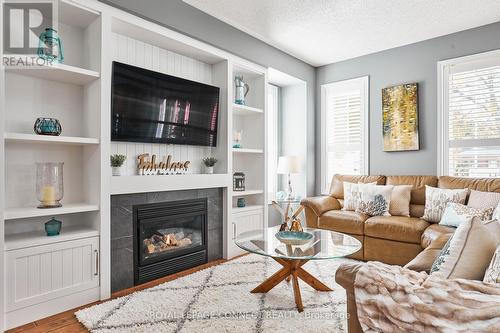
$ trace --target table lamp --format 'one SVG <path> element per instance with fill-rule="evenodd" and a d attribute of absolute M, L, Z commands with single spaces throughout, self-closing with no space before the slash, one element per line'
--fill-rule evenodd
<path fill-rule="evenodd" d="M 284 174 L 288 175 L 288 191 L 285 200 L 292 200 L 294 199 L 292 187 L 291 183 L 291 179 L 290 175 L 300 173 L 301 167 L 300 158 L 297 156 L 281 156 L 278 161 L 277 174 Z"/>

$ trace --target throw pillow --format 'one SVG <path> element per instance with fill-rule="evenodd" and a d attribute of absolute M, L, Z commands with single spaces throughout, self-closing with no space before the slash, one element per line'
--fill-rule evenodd
<path fill-rule="evenodd" d="M 426 196 L 425 201 L 424 216 L 421 218 L 429 222 L 439 222 L 445 209 L 448 202 L 454 202 L 464 204 L 468 193 L 468 189 L 444 189 L 436 188 L 426 185 L 425 196 Z"/>
<path fill-rule="evenodd" d="M 497 221 L 493 220 L 485 222 L 476 217 L 472 221 L 460 224 L 455 232 L 443 248 L 433 264 L 431 270 L 431 274 L 439 274 L 448 279 L 461 278 L 475 280 L 483 280 L 487 268 L 496 249 L 500 243 L 500 238 L 496 235 L 500 235 L 500 225 Z"/>
<path fill-rule="evenodd" d="M 491 209 L 492 213 L 500 202 L 500 193 L 494 192 L 486 192 L 471 190 L 471 191 L 467 205 L 469 207 L 481 209 Z M 490 219 L 492 215 L 485 217 L 485 219 Z"/>
<path fill-rule="evenodd" d="M 500 283 L 500 246 L 497 248 L 488 268 L 487 269 L 484 277 L 483 282 L 488 283 Z"/>
<path fill-rule="evenodd" d="M 441 225 L 454 227 L 458 227 L 462 223 L 466 222 L 470 222 L 473 218 L 477 216 L 482 220 L 490 220 L 493 208 L 483 209 L 472 208 L 462 204 L 449 202 L 447 205 L 439 223 Z"/>
<path fill-rule="evenodd" d="M 412 185 L 395 185 L 393 189 L 390 201 L 389 211 L 390 215 L 395 216 L 404 216 L 409 217 L 410 215 L 409 209 L 411 197 L 411 191 L 413 187 Z"/>
<path fill-rule="evenodd" d="M 389 209 L 392 192 L 394 186 L 390 185 L 384 185 L 360 184 L 359 188 L 361 195 L 361 199 L 358 207 L 355 212 L 366 214 L 370 216 L 374 216 L 389 215 Z"/>
<path fill-rule="evenodd" d="M 496 220 L 500 222 L 500 203 L 499 203 L 493 213 L 492 218 L 494 220 Z"/>
<path fill-rule="evenodd" d="M 360 200 L 361 200 L 361 194 L 359 190 L 359 185 L 364 183 L 355 183 L 345 182 L 343 183 L 344 189 L 344 203 L 342 209 L 342 210 L 347 211 L 354 211 L 358 208 Z M 376 184 L 376 182 L 372 183 L 368 183 L 371 184 Z"/>

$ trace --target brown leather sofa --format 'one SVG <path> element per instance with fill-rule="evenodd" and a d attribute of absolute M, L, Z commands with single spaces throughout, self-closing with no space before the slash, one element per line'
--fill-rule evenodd
<path fill-rule="evenodd" d="M 500 192 L 500 178 L 490 179 L 425 176 L 369 176 L 335 175 L 332 180 L 330 195 L 325 196 L 305 198 L 301 203 L 305 208 L 307 226 L 336 231 L 348 234 L 356 238 L 363 243 L 362 249 L 351 257 L 355 259 L 370 261 L 380 261 L 388 264 L 401 265 L 417 271 L 428 271 L 440 251 L 455 229 L 428 222 L 422 219 L 425 203 L 425 185 L 442 188 L 453 189 L 465 188 L 490 192 Z M 344 197 L 343 188 L 343 181 L 369 183 L 375 182 L 379 185 L 412 185 L 410 208 L 410 217 L 396 216 L 384 216 L 370 217 L 364 214 L 342 210 Z M 348 324 L 349 332 L 362 332 L 357 316 L 356 305 L 354 295 L 354 282 L 356 274 L 362 263 L 357 264 L 341 265 L 336 274 L 336 281 L 346 289 L 347 295 L 347 309 L 349 316 Z"/>

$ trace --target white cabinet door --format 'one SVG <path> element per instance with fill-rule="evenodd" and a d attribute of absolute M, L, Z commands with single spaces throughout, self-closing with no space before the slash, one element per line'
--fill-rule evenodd
<path fill-rule="evenodd" d="M 232 230 L 230 232 L 231 237 L 229 249 L 229 257 L 233 257 L 245 253 L 245 252 L 234 244 L 234 238 L 242 233 L 249 231 L 256 230 L 262 230 L 264 226 L 263 223 L 263 214 L 264 210 L 261 208 L 253 210 L 242 212 L 233 213 L 232 218 L 232 222 L 231 226 Z"/>
<path fill-rule="evenodd" d="M 99 285 L 99 237 L 87 238 L 16 250 L 6 251 L 6 270 L 7 274 L 6 285 L 6 310 L 11 311 L 96 287 Z"/>

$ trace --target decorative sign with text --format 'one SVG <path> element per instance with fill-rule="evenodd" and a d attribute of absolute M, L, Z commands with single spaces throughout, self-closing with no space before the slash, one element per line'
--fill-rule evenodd
<path fill-rule="evenodd" d="M 185 174 L 188 170 L 191 163 L 190 161 L 184 161 L 172 162 L 172 155 L 168 155 L 161 161 L 157 163 L 156 155 L 152 155 L 150 159 L 149 153 L 145 153 L 138 156 L 138 175 L 166 175 Z"/>

